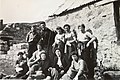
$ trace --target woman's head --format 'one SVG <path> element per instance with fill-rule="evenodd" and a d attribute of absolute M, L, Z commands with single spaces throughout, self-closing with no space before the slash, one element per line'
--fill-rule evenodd
<path fill-rule="evenodd" d="M 55 49 L 55 54 L 57 57 L 61 57 L 62 55 L 61 50 L 58 48 Z"/>
<path fill-rule="evenodd" d="M 19 59 L 23 58 L 24 53 L 22 52 L 18 52 L 17 56 L 18 56 Z"/>
<path fill-rule="evenodd" d="M 70 25 L 69 24 L 65 24 L 63 27 L 66 32 L 69 32 L 70 30 Z"/>
<path fill-rule="evenodd" d="M 86 25 L 82 24 L 78 26 L 78 29 L 82 32 L 86 31 L 85 30 L 85 26 Z"/>
<path fill-rule="evenodd" d="M 61 27 L 57 27 L 56 30 L 58 34 L 62 34 L 64 31 Z"/>

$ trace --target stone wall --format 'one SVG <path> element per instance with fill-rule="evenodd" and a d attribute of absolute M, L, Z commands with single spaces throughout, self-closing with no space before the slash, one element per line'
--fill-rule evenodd
<path fill-rule="evenodd" d="M 113 4 L 114 3 L 110 3 L 105 5 L 99 6 L 92 5 L 82 8 L 81 10 L 62 16 L 60 16 L 52 18 L 51 17 L 48 21 L 47 19 L 47 25 L 53 29 L 55 29 L 55 27 L 59 26 L 63 27 L 63 25 L 67 23 L 71 25 L 72 29 L 76 29 L 77 31 L 77 27 L 80 23 L 84 23 L 87 29 L 91 29 L 92 30 L 94 35 L 98 38 L 98 50 L 97 55 L 98 61 L 102 61 L 103 62 L 103 66 L 108 68 L 115 69 L 120 69 L 119 63 L 120 61 L 120 54 L 118 49 L 119 47 L 116 43 L 117 38 L 116 35 L 116 28 L 114 23 Z"/>

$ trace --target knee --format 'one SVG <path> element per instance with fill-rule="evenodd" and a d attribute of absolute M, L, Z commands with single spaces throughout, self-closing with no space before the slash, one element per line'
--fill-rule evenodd
<path fill-rule="evenodd" d="M 54 68 L 51 70 L 51 75 L 53 76 L 54 75 L 58 75 L 58 71 Z"/>
<path fill-rule="evenodd" d="M 30 72 L 33 72 L 37 70 L 38 69 L 38 65 L 34 64 L 36 65 L 34 65 L 30 68 Z"/>

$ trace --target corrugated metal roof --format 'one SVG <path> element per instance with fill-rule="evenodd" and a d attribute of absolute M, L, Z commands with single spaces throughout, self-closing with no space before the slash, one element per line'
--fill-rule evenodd
<path fill-rule="evenodd" d="M 117 0 L 66 0 L 54 13 L 54 15 L 58 15 L 64 12 L 66 12 L 73 9 L 77 8 L 83 5 L 88 4 L 92 2 L 96 2 L 96 1 L 104 3 L 115 1 Z"/>

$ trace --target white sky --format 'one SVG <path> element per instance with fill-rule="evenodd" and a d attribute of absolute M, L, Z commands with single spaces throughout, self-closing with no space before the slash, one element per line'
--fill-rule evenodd
<path fill-rule="evenodd" d="M 34 22 L 44 20 L 50 15 L 52 15 L 55 10 L 58 9 L 58 5 L 59 6 L 65 1 L 63 0 L 0 0 L 0 4 L 1 8 L 0 11 L 1 9 L 0 13 L 2 12 L 2 16 L 0 15 L 0 19 L 1 17 L 4 21 L 4 23 L 19 22 Z"/>

